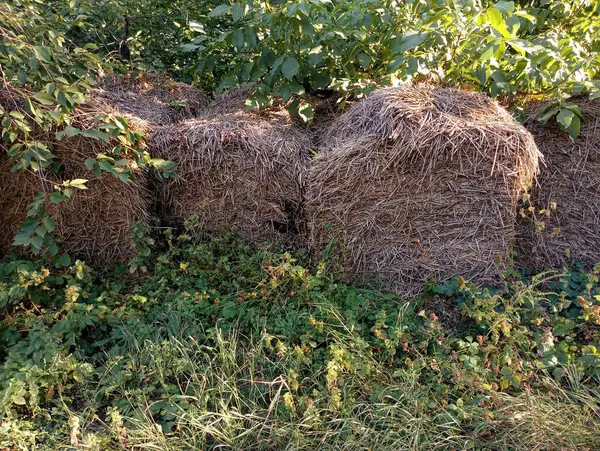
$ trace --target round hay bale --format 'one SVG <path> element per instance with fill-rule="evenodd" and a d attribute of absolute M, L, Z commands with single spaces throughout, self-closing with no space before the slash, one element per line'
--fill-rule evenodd
<path fill-rule="evenodd" d="M 171 124 L 187 118 L 195 117 L 201 114 L 209 102 L 208 96 L 198 89 L 190 85 L 170 80 L 160 75 L 142 72 L 129 74 L 121 77 L 113 76 L 106 77 L 94 91 L 92 95 L 107 102 L 119 110 L 149 122 L 160 125 Z"/>
<path fill-rule="evenodd" d="M 405 295 L 415 294 L 422 288 L 426 277 L 435 277 L 438 282 L 459 274 L 484 284 L 494 284 L 500 280 L 496 262 L 499 256 L 503 267 L 507 262 L 515 232 L 516 204 L 530 184 L 538 168 L 539 153 L 530 134 L 493 100 L 478 93 L 421 86 L 381 89 L 356 104 L 331 124 L 320 140 L 324 144 L 310 167 L 306 202 L 311 245 L 321 250 L 333 237 L 337 242 L 346 279 L 361 283 L 376 281 L 380 287 Z"/>
<path fill-rule="evenodd" d="M 59 251 L 68 253 L 73 257 L 99 264 L 110 264 L 127 263 L 136 253 L 127 234 L 135 223 L 150 221 L 150 199 L 147 176 L 138 170 L 134 181 L 123 182 L 106 173 L 99 178 L 85 168 L 85 160 L 101 152 L 109 153 L 113 146 L 102 141 L 77 135 L 56 142 L 55 131 L 40 132 L 36 138 L 52 144 L 54 154 L 62 167 L 62 171 L 57 175 L 48 170 L 34 173 L 30 171 L 10 171 L 11 164 L 4 149 L 0 150 L 0 216 L 3 226 L 0 230 L 0 250 L 6 253 L 13 251 L 27 254 L 22 247 L 11 248 L 11 244 L 26 216 L 27 206 L 41 191 L 49 193 L 54 191 L 54 186 L 68 180 L 79 178 L 88 179 L 87 190 L 74 189 L 73 198 L 60 204 L 46 203 L 46 212 L 56 223 L 55 236 L 61 242 Z M 91 101 L 87 104 L 79 106 L 73 115 L 73 125 L 83 130 L 91 127 L 98 114 L 115 112 L 106 103 Z M 145 126 L 142 121 L 127 117 L 130 124 L 137 128 Z"/>
<path fill-rule="evenodd" d="M 290 125 L 267 120 L 251 113 L 238 111 L 232 114 L 218 115 L 185 121 L 176 125 L 161 127 L 155 130 L 149 144 L 151 151 L 160 157 L 177 163 L 177 178 L 161 185 L 165 215 L 172 224 L 178 224 L 195 215 L 207 229 L 234 231 L 253 242 L 276 241 L 285 245 L 296 241 L 300 233 L 300 216 L 305 172 L 309 157 L 309 139 Z"/>
<path fill-rule="evenodd" d="M 542 112 L 543 105 L 533 106 L 531 115 L 525 125 L 533 135 L 538 146 L 545 156 L 546 165 L 542 169 L 538 178 L 538 183 L 532 188 L 531 205 L 536 210 L 535 217 L 528 211 L 520 223 L 516 259 L 519 266 L 532 269 L 559 268 L 566 264 L 577 261 L 588 267 L 600 262 L 600 100 L 576 99 L 572 100 L 581 108 L 584 118 L 579 136 L 573 141 L 566 132 L 562 131 L 554 121 L 545 125 L 537 121 Z"/>

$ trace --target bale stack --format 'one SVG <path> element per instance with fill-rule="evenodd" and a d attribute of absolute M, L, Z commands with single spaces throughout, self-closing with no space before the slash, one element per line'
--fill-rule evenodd
<path fill-rule="evenodd" d="M 138 170 L 134 181 L 124 183 L 106 172 L 99 178 L 85 168 L 85 160 L 102 152 L 109 154 L 113 146 L 102 141 L 78 135 L 58 141 L 54 138 L 56 130 L 47 131 L 36 133 L 36 138 L 53 146 L 53 152 L 62 167 L 58 174 L 48 170 L 37 172 L 24 171 L 10 172 L 11 163 L 2 148 L 0 158 L 0 216 L 2 223 L 0 230 L 0 250 L 22 252 L 23 248 L 10 248 L 11 243 L 25 217 L 28 205 L 40 191 L 48 193 L 54 191 L 54 186 L 68 180 L 79 178 L 88 179 L 87 190 L 74 189 L 73 198 L 60 204 L 46 203 L 47 212 L 56 223 L 55 237 L 61 241 L 60 250 L 74 257 L 97 263 L 124 263 L 134 256 L 135 252 L 128 237 L 129 230 L 136 223 L 149 221 L 150 202 L 146 176 Z M 73 115 L 73 125 L 83 130 L 93 127 L 95 118 L 100 114 L 118 113 L 105 103 L 94 100 L 78 107 Z M 146 124 L 132 117 L 126 117 L 130 125 L 139 130 L 145 129 Z"/>
<path fill-rule="evenodd" d="M 94 91 L 93 96 L 103 100 L 109 103 L 120 111 L 137 117 L 154 124 L 162 125 L 171 124 L 187 118 L 195 117 L 201 114 L 209 103 L 209 97 L 198 89 L 190 85 L 174 81 L 160 75 L 142 72 L 120 77 L 114 76 L 107 76 Z"/>
<path fill-rule="evenodd" d="M 566 132 L 560 130 L 555 122 L 544 125 L 537 120 L 543 111 L 541 106 L 535 107 L 526 125 L 533 135 L 538 146 L 544 155 L 546 163 L 538 178 L 539 183 L 532 188 L 531 204 L 535 211 L 533 215 L 529 212 L 525 214 L 520 226 L 520 231 L 517 242 L 517 261 L 520 266 L 533 269 L 559 268 L 564 265 L 576 261 L 589 267 L 600 262 L 600 101 L 578 98 L 573 101 L 581 108 L 584 118 L 579 136 L 573 141 Z"/>
<path fill-rule="evenodd" d="M 499 282 L 498 260 L 503 267 L 509 258 L 515 233 L 516 203 L 531 184 L 538 167 L 539 152 L 530 134 L 495 102 L 480 93 L 420 86 L 382 89 L 354 105 L 326 130 L 321 140 L 323 145 L 310 168 L 306 201 L 311 243 L 317 249 L 323 248 L 333 237 L 337 242 L 346 278 L 354 282 L 366 283 L 377 279 L 381 287 L 406 295 L 416 294 L 423 286 L 425 277 L 434 277 L 440 282 L 458 273 L 486 285 Z"/>
<path fill-rule="evenodd" d="M 197 119 L 185 121 L 175 125 L 158 128 L 154 133 L 150 143 L 151 151 L 160 157 L 177 163 L 177 178 L 162 185 L 162 203 L 167 210 L 163 213 L 174 225 L 198 214 L 199 222 L 208 229 L 234 231 L 254 242 L 273 241 L 286 245 L 296 243 L 301 230 L 300 214 L 306 166 L 309 159 L 309 139 L 284 121 L 275 121 L 241 110 L 230 113 L 209 115 Z"/>

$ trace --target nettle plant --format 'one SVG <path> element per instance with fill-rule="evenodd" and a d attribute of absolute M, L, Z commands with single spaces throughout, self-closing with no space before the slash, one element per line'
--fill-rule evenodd
<path fill-rule="evenodd" d="M 96 174 L 106 171 L 124 182 L 133 178 L 133 171 L 123 163 L 123 156 L 134 160 L 139 167 L 151 165 L 152 161 L 142 145 L 142 134 L 132 128 L 125 118 L 112 114 L 99 114 L 91 128 L 79 129 L 73 125 L 73 113 L 78 106 L 84 103 L 97 79 L 113 67 L 115 63 L 98 55 L 94 44 L 74 45 L 65 35 L 72 24 L 56 16 L 42 14 L 41 3 L 36 1 L 19 0 L 0 5 L 0 33 L 3 39 L 0 45 L 0 74 L 2 81 L 0 88 L 0 117 L 2 145 L 13 164 L 11 171 L 31 171 L 40 175 L 55 171 L 57 165 L 51 142 L 79 135 L 106 143 L 111 150 L 85 162 L 85 166 Z M 55 228 L 54 221 L 46 213 L 46 202 L 60 203 L 71 198 L 75 189 L 86 189 L 86 179 L 79 178 L 55 183 L 52 190 L 40 192 L 29 206 L 22 230 L 15 239 L 14 244 L 30 247 L 34 254 L 46 251 L 55 256 L 59 250 L 52 233 Z"/>
<path fill-rule="evenodd" d="M 556 99 L 559 106 L 550 113 L 571 136 L 578 135 L 581 117 L 575 108 L 560 103 L 565 96 L 587 92 L 597 96 L 600 85 L 596 75 L 600 67 L 598 55 L 600 36 L 599 2 L 586 0 L 565 1 L 515 2 L 414 0 L 404 2 L 380 0 L 308 0 L 277 3 L 250 1 L 223 3 L 209 14 L 213 17 L 227 17 L 220 30 L 207 31 L 198 23 L 189 24 L 198 36 L 183 47 L 184 51 L 198 52 L 199 61 L 195 70 L 200 74 L 220 74 L 220 88 L 225 89 L 238 84 L 255 85 L 252 106 L 266 106 L 276 97 L 290 102 L 290 109 L 309 121 L 314 113 L 312 96 L 321 92 L 335 91 L 343 96 L 361 96 L 380 85 L 426 80 L 448 85 L 474 87 L 492 95 L 517 99 L 522 96 L 539 95 Z"/>

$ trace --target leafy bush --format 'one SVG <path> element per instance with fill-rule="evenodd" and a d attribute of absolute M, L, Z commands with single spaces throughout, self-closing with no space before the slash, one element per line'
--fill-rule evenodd
<path fill-rule="evenodd" d="M 540 276 L 529 280 L 509 273 L 506 290 L 479 289 L 459 278 L 449 284 L 431 285 L 426 294 L 409 302 L 389 294 L 339 284 L 325 272 L 325 263 L 311 270 L 301 264 L 304 257 L 251 248 L 231 235 L 203 241 L 191 231 L 176 237 L 167 232 L 168 249 L 136 260 L 151 269 L 147 278 L 127 281 L 118 273 L 101 275 L 80 262 L 66 268 L 6 259 L 1 265 L 0 411 L 1 446 L 14 446 L 21 441 L 40 448 L 83 445 L 93 449 L 147 447 L 160 442 L 167 449 L 213 448 L 222 445 L 243 449 L 294 447 L 449 448 L 472 446 L 478 449 L 545 447 L 596 447 L 600 439 L 593 424 L 597 421 L 598 347 L 600 299 L 598 272 Z M 570 417 L 570 429 L 556 425 L 554 412 L 559 410 Z"/>
<path fill-rule="evenodd" d="M 287 100 L 294 98 L 291 107 L 307 120 L 312 117 L 311 95 L 330 90 L 346 95 L 361 95 L 383 84 L 427 80 L 455 86 L 471 86 L 495 96 L 543 95 L 556 98 L 583 92 L 598 92 L 599 84 L 596 76 L 600 63 L 597 57 L 600 27 L 597 2 L 580 1 L 572 2 L 456 2 L 423 0 L 398 3 L 375 0 L 313 0 L 283 2 L 276 4 L 246 1 L 221 4 L 209 14 L 215 17 L 230 16 L 234 24 L 219 28 L 221 32 L 216 38 L 203 31 L 183 49 L 197 51 L 201 57 L 197 67 L 198 72 L 223 72 L 220 88 L 249 83 L 257 86 L 254 103 L 262 107 L 276 97 Z M 580 116 L 574 108 L 558 107 L 549 114 L 575 137 L 579 132 Z"/>

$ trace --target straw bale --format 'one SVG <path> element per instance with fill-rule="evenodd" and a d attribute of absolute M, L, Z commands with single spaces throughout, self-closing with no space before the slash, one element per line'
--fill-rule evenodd
<path fill-rule="evenodd" d="M 384 288 L 406 295 L 414 294 L 420 290 L 426 277 L 434 277 L 440 282 L 458 273 L 486 285 L 499 282 L 498 259 L 502 268 L 508 260 L 515 229 L 517 201 L 529 186 L 538 168 L 539 153 L 530 134 L 493 100 L 478 93 L 420 86 L 381 89 L 354 105 L 330 125 L 320 140 L 322 145 L 309 170 L 306 204 L 311 245 L 320 250 L 333 238 L 337 241 L 341 261 L 347 280 L 363 283 L 376 282 Z"/>
<path fill-rule="evenodd" d="M 534 269 L 559 268 L 564 265 L 576 261 L 590 267 L 600 261 L 600 101 L 577 98 L 573 100 L 582 110 L 584 118 L 580 135 L 573 141 L 566 132 L 560 130 L 555 121 L 544 125 L 537 120 L 543 110 L 539 104 L 532 106 L 530 116 L 525 125 L 532 133 L 538 146 L 545 157 L 546 165 L 542 168 L 537 184 L 532 188 L 531 204 L 536 211 L 535 217 L 529 213 L 525 214 L 520 224 L 517 242 L 517 262 L 519 266 Z M 550 212 L 549 216 L 539 212 L 544 210 Z"/>
<path fill-rule="evenodd" d="M 108 153 L 112 147 L 102 141 L 84 137 L 79 135 L 56 142 L 54 129 L 48 132 L 38 131 L 35 138 L 52 144 L 54 154 L 63 169 L 57 174 L 49 170 L 37 172 L 25 171 L 10 172 L 11 164 L 4 149 L 0 149 L 0 219 L 3 225 L 0 229 L 0 251 L 15 251 L 23 253 L 23 249 L 10 247 L 13 238 L 18 232 L 26 214 L 27 206 L 39 192 L 52 192 L 55 186 L 65 180 L 83 178 L 88 180 L 88 190 L 75 189 L 73 197 L 68 201 L 58 204 L 46 203 L 47 212 L 56 222 L 55 237 L 61 241 L 60 250 L 74 257 L 97 263 L 124 263 L 134 256 L 134 250 L 127 235 L 130 229 L 137 221 L 149 221 L 150 201 L 146 175 L 138 170 L 134 181 L 123 183 L 107 173 L 98 178 L 85 168 L 85 160 L 101 152 Z M 92 100 L 87 104 L 79 106 L 73 115 L 73 125 L 84 130 L 92 126 L 94 118 L 102 113 L 116 113 L 108 104 Z M 144 122 L 128 116 L 129 123 L 136 127 L 144 127 Z"/>
<path fill-rule="evenodd" d="M 177 163 L 177 178 L 162 185 L 163 206 L 167 209 L 164 213 L 171 223 L 178 224 L 196 214 L 206 229 L 235 231 L 251 241 L 277 241 L 281 244 L 291 244 L 299 238 L 301 224 L 300 217 L 305 172 L 308 161 L 309 141 L 305 136 L 288 123 L 268 120 L 250 112 L 237 111 L 233 113 L 209 115 L 170 126 L 159 127 L 154 133 L 149 145 L 152 152 L 161 157 Z"/>
<path fill-rule="evenodd" d="M 121 111 L 155 124 L 162 125 L 171 124 L 187 118 L 195 117 L 201 114 L 209 102 L 208 96 L 200 90 L 188 84 L 173 81 L 160 75 L 142 72 L 129 74 L 121 77 L 113 76 L 106 77 L 94 91 L 93 96 L 106 101 Z"/>

